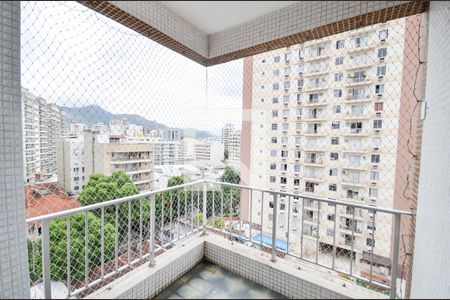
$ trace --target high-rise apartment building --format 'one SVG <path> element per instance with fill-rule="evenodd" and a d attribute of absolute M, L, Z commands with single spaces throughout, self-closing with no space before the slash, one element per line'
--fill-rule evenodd
<path fill-rule="evenodd" d="M 54 104 L 49 104 L 43 99 L 34 95 L 26 89 L 22 89 L 23 117 L 25 153 L 25 160 L 24 164 L 25 172 L 25 183 L 32 183 L 43 180 L 56 174 L 56 143 L 59 137 L 67 135 L 67 115 L 63 112 Z"/>
<path fill-rule="evenodd" d="M 411 93 L 412 86 L 405 83 L 405 71 L 410 76 L 415 73 L 408 64 L 406 57 L 412 51 L 405 34 L 409 26 L 417 26 L 416 19 L 410 17 L 347 32 L 264 53 L 244 60 L 244 108 L 251 111 L 250 120 L 242 123 L 247 136 L 242 139 L 242 146 L 247 152 L 242 154 L 242 167 L 250 170 L 243 172 L 243 182 L 249 185 L 297 194 L 311 195 L 361 204 L 391 208 L 404 208 L 405 199 L 402 193 L 407 183 L 402 176 L 407 172 L 405 164 L 399 163 L 399 158 L 406 157 L 406 148 L 408 120 L 400 116 L 416 102 Z M 392 219 L 386 215 L 373 216 L 359 209 L 341 209 L 336 212 L 333 206 L 320 205 L 296 196 L 291 199 L 283 198 L 279 200 L 278 236 L 285 240 L 289 234 L 290 252 L 303 251 L 302 256 L 307 257 L 318 251 L 329 252 L 334 242 L 341 256 L 356 257 L 355 271 L 361 276 L 368 276 L 368 266 L 363 262 L 373 256 L 377 258 L 376 274 L 379 282 L 387 283 L 390 267 L 392 228 Z M 273 202 L 267 196 L 264 200 L 264 219 L 256 209 L 252 213 L 253 220 L 270 220 L 263 225 L 263 232 L 271 234 Z M 258 195 L 253 195 L 253 201 L 262 201 Z"/>
<path fill-rule="evenodd" d="M 225 150 L 228 150 L 228 160 L 233 161 L 240 161 L 240 155 L 241 131 L 240 130 L 235 128 L 233 124 L 227 123 L 222 130 L 222 141 Z"/>

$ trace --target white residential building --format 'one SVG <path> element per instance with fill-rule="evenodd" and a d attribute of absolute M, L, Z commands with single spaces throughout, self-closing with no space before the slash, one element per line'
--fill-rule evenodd
<path fill-rule="evenodd" d="M 254 56 L 250 70 L 244 71 L 244 86 L 252 86 L 251 98 L 246 103 L 251 106 L 251 139 L 245 140 L 243 146 L 251 150 L 243 159 L 242 164 L 250 167 L 249 178 L 242 178 L 249 185 L 298 194 L 306 194 L 356 203 L 391 208 L 401 207 L 405 201 L 402 195 L 406 182 L 398 175 L 407 171 L 403 165 L 396 164 L 397 157 L 407 157 L 405 147 L 398 147 L 406 138 L 406 118 L 401 118 L 401 109 L 416 101 L 411 97 L 405 97 L 402 88 L 402 73 L 404 52 L 409 50 L 405 43 L 405 18 L 304 43 Z M 385 215 L 373 216 L 359 210 L 343 209 L 335 212 L 333 207 L 321 206 L 294 196 L 289 206 L 287 198 L 280 198 L 279 237 L 286 237 L 286 223 L 290 221 L 290 251 L 303 250 L 306 256 L 315 254 L 318 237 L 321 249 L 329 249 L 333 243 L 334 231 L 338 231 L 336 242 L 339 251 L 344 253 L 354 252 L 357 258 L 359 276 L 369 276 L 363 263 L 372 252 L 380 260 L 380 267 L 377 273 L 379 282 L 387 283 L 390 265 L 388 258 L 391 254 L 392 219 Z M 273 203 L 265 198 L 264 220 L 268 220 L 263 229 L 270 235 Z M 303 230 L 305 239 L 301 240 L 294 230 Z M 252 218 L 261 218 L 255 210 Z M 333 227 L 335 219 L 338 228 Z"/>
<path fill-rule="evenodd" d="M 24 180 L 27 184 L 41 181 L 53 176 L 56 172 L 56 141 L 62 136 L 67 135 L 67 115 L 63 112 L 54 104 L 47 103 L 44 99 L 37 97 L 26 89 L 22 89 L 22 97 L 23 109 L 22 107 L 23 118 L 25 154 L 24 167 Z"/>

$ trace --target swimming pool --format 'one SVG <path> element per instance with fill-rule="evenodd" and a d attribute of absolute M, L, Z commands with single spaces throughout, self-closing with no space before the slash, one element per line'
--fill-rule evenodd
<path fill-rule="evenodd" d="M 261 243 L 262 240 L 262 244 L 267 246 L 272 247 L 272 238 L 273 237 L 262 234 L 257 234 L 252 237 L 252 241 L 256 243 Z M 277 239 L 275 243 L 276 248 L 280 250 L 287 251 L 287 243 L 286 241 Z"/>

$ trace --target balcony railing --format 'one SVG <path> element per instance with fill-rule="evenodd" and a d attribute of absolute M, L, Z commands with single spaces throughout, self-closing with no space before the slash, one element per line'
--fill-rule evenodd
<path fill-rule="evenodd" d="M 112 281 L 139 265 L 148 263 L 150 267 L 155 265 L 155 257 L 181 241 L 202 233 L 216 234 L 271 253 L 272 261 L 288 256 L 312 263 L 339 272 L 390 292 L 391 299 L 396 297 L 396 290 L 400 227 L 401 217 L 413 215 L 408 212 L 298 194 L 281 192 L 242 185 L 205 180 L 195 182 L 130 196 L 33 218 L 26 221 L 29 228 L 41 227 L 40 234 L 29 242 L 38 241 L 38 256 L 35 263 L 43 269 L 35 273 L 35 283 L 43 282 L 45 298 L 51 299 L 54 280 L 64 281 L 67 286 L 67 297 L 80 297 Z M 393 244 L 388 247 L 387 258 L 391 263 L 390 287 L 376 281 L 372 268 L 377 262 L 371 254 L 365 256 L 369 266 L 368 276 L 360 277 L 357 273 L 355 255 L 348 255 L 344 268 L 342 254 L 338 255 L 340 237 L 336 227 L 342 224 L 336 216 L 333 221 L 334 232 L 328 251 L 323 251 L 323 242 L 331 238 L 319 229 L 329 223 L 325 216 L 331 212 L 335 215 L 340 208 L 365 211 L 374 223 L 378 215 L 393 220 L 394 230 L 390 227 L 385 229 Z M 311 204 L 317 207 L 311 219 L 306 212 Z M 304 241 L 303 237 L 308 235 L 308 225 L 318 229 Z M 303 251 L 309 244 L 313 242 L 311 251 Z M 362 251 L 352 244 L 352 251 Z M 269 225 L 267 213 L 273 215 Z M 280 227 L 288 233 L 280 235 Z M 291 217 L 292 210 L 298 212 Z M 288 222 L 277 222 L 286 218 Z M 54 222 L 65 225 L 58 227 Z M 95 242 L 95 234 L 100 236 Z M 315 223 L 306 225 L 305 221 Z M 375 230 L 372 226 L 372 238 Z M 291 241 L 291 235 L 297 239 Z M 263 235 L 271 231 L 269 236 Z M 377 234 L 381 233 L 378 226 Z M 350 220 L 355 221 L 354 215 Z M 82 230 L 75 230 L 81 226 Z M 94 220 L 93 215 L 99 220 Z"/>

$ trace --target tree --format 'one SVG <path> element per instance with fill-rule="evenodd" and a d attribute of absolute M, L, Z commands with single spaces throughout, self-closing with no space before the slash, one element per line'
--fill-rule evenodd
<path fill-rule="evenodd" d="M 224 151 L 224 158 L 227 159 L 229 158 L 229 151 L 230 150 L 226 149 Z"/>
<path fill-rule="evenodd" d="M 50 270 L 52 279 L 58 280 L 67 278 L 67 259 L 69 254 L 67 251 L 67 227 L 66 218 L 59 218 L 52 221 L 49 226 L 50 234 Z M 70 274 L 72 278 L 83 280 L 85 275 L 85 213 L 79 213 L 70 216 Z M 88 266 L 89 270 L 100 264 L 101 250 L 101 224 L 100 219 L 94 214 L 89 211 L 87 215 L 88 223 Z M 42 241 L 39 239 L 35 241 L 28 241 L 30 277 L 32 281 L 42 277 L 42 262 L 41 249 Z M 105 262 L 109 261 L 114 257 L 115 233 L 114 225 L 105 223 L 104 228 L 104 256 Z"/>
<path fill-rule="evenodd" d="M 170 178 L 169 177 L 168 183 L 168 187 L 170 187 L 180 185 L 187 183 L 191 181 L 190 178 L 184 175 L 180 175 L 182 176 L 174 176 Z"/>
<path fill-rule="evenodd" d="M 226 182 L 235 184 L 239 184 L 240 182 L 240 176 L 238 172 L 231 166 L 227 166 L 224 171 L 224 173 L 221 179 L 222 182 Z"/>

